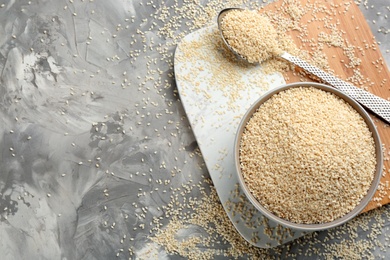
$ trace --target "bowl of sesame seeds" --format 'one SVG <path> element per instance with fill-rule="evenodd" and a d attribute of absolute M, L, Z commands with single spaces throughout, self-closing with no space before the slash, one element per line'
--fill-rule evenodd
<path fill-rule="evenodd" d="M 312 82 L 300 82 L 281 86 L 266 93 L 255 102 L 244 115 L 237 132 L 234 147 L 235 165 L 240 185 L 250 202 L 266 217 L 286 227 L 307 231 L 323 230 L 343 224 L 357 215 L 365 208 L 375 194 L 381 178 L 383 160 L 382 149 L 379 135 L 373 122 L 368 113 L 354 100 L 336 89 L 326 85 Z"/>

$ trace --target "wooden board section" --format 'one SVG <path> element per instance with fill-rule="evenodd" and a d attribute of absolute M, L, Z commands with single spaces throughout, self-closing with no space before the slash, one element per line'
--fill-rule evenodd
<path fill-rule="evenodd" d="M 279 21 L 277 24 L 283 23 L 285 27 L 289 27 L 285 33 L 291 36 L 298 48 L 306 51 L 313 60 L 308 62 L 315 63 L 322 54 L 328 64 L 330 71 L 339 77 L 369 91 L 374 94 L 386 99 L 390 99 L 390 73 L 372 33 L 364 17 L 359 8 L 353 1 L 337 0 L 327 1 L 293 0 L 281 0 L 263 7 L 262 11 L 272 18 L 278 17 Z M 381 183 L 375 196 L 364 211 L 370 210 L 390 202 L 389 174 L 387 173 L 390 166 L 388 158 L 390 153 L 390 127 L 379 119 L 373 117 L 382 141 L 384 154 L 384 169 Z M 303 76 L 299 73 L 290 71 L 284 74 L 286 82 L 311 81 L 309 77 Z M 342 36 L 343 42 L 331 41 L 327 43 L 324 39 L 324 35 Z M 360 63 L 355 61 L 360 58 Z M 279 19 L 283 17 L 283 22 Z"/>

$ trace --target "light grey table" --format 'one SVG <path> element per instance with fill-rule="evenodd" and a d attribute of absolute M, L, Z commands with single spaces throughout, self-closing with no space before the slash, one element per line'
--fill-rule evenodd
<path fill-rule="evenodd" d="M 150 237 L 154 235 L 154 218 L 161 218 L 162 228 L 169 224 L 169 219 L 164 219 L 163 206 L 168 205 L 183 183 L 200 183 L 207 191 L 210 185 L 203 181 L 208 175 L 176 90 L 173 72 L 173 52 L 180 39 L 198 27 L 194 22 L 207 24 L 220 8 L 236 4 L 223 1 L 162 1 L 44 0 L 24 1 L 2 0 L 0 7 L 0 259 L 72 259 L 183 258 L 178 254 L 170 254 L 165 247 L 152 242 Z M 339 252 L 347 253 L 344 257 L 351 258 L 362 253 L 377 258 L 390 258 L 388 230 L 390 221 L 388 206 L 365 215 L 342 228 L 317 233 L 289 244 L 261 253 L 278 258 L 342 257 Z M 379 42 L 387 64 L 390 64 L 389 18 L 390 8 L 387 0 L 360 1 L 359 5 Z M 210 246 L 196 244 L 198 250 L 214 250 L 216 258 L 225 258 L 215 249 L 228 250 L 231 244 L 217 243 Z M 182 197 L 203 197 L 199 187 Z M 243 258 L 254 256 L 238 254 Z"/>

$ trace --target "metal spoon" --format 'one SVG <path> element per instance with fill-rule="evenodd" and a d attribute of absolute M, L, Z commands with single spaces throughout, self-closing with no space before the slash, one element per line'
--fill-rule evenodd
<path fill-rule="evenodd" d="M 310 64 L 305 61 L 286 52 L 283 52 L 279 57 L 283 59 L 292 63 L 296 65 L 326 82 L 330 85 L 338 89 L 357 101 L 359 103 L 384 120 L 388 123 L 390 123 L 390 102 L 355 86 L 336 77 Z M 243 55 L 237 53 L 237 51 L 232 48 L 225 38 L 222 32 L 221 23 L 224 17 L 229 11 L 236 10 L 245 10 L 240 8 L 226 8 L 219 12 L 217 19 L 218 27 L 222 38 L 228 49 L 230 50 L 242 59 L 245 59 Z"/>

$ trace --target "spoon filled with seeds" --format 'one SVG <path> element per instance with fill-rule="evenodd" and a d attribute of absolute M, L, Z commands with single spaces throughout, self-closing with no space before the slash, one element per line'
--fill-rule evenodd
<path fill-rule="evenodd" d="M 278 33 L 268 18 L 257 11 L 248 10 L 239 8 L 226 8 L 219 12 L 217 19 L 218 27 L 222 38 L 228 49 L 241 58 L 251 63 L 261 63 L 276 57 L 281 58 L 301 68 L 343 92 L 352 98 L 388 123 L 390 123 L 390 102 L 355 86 L 336 77 L 283 50 L 278 40 Z"/>

